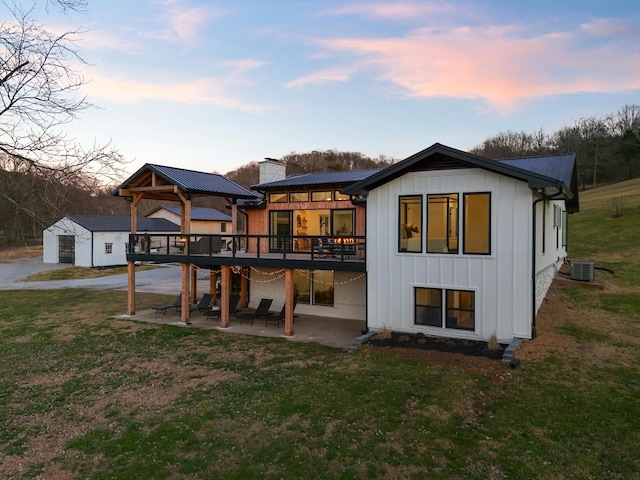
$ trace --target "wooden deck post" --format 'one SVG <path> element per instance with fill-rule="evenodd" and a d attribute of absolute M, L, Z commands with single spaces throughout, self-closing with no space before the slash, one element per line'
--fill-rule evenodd
<path fill-rule="evenodd" d="M 135 264 L 132 260 L 127 262 L 128 282 L 127 307 L 127 315 L 134 316 L 136 312 L 135 305 Z"/>
<path fill-rule="evenodd" d="M 209 292 L 213 297 L 212 305 L 217 305 L 217 273 L 212 269 L 210 271 L 210 275 L 209 279 L 210 281 Z"/>
<path fill-rule="evenodd" d="M 293 310 L 294 294 L 293 273 L 293 269 L 285 269 L 285 317 L 284 332 L 285 336 L 294 336 L 293 325 Z"/>
<path fill-rule="evenodd" d="M 191 274 L 191 285 L 190 302 L 193 304 L 197 303 L 197 268 L 193 265 L 190 266 Z"/>
<path fill-rule="evenodd" d="M 248 305 L 248 279 L 249 269 L 243 268 L 241 271 L 240 299 L 239 304 L 239 308 L 246 308 Z"/>
<path fill-rule="evenodd" d="M 181 289 L 182 293 L 181 304 L 181 321 L 185 323 L 185 324 L 189 324 L 189 313 L 190 315 L 189 306 L 189 281 L 190 277 L 189 273 L 190 265 L 188 264 L 181 264 L 182 270 L 182 285 Z"/>
<path fill-rule="evenodd" d="M 221 298 L 220 307 L 221 311 L 220 320 L 220 328 L 229 328 L 229 299 L 231 288 L 231 282 L 230 267 L 225 265 L 220 268 L 222 269 L 221 276 Z"/>
<path fill-rule="evenodd" d="M 190 264 L 181 263 L 182 271 L 182 294 L 181 317 L 181 321 L 188 325 L 189 323 L 190 310 L 189 312 L 190 290 L 189 286 L 190 280 Z M 181 198 L 181 233 L 188 235 L 190 234 L 191 219 L 191 200 L 186 196 L 179 195 Z M 189 253 L 190 239 L 188 236 L 185 246 L 185 251 Z"/>

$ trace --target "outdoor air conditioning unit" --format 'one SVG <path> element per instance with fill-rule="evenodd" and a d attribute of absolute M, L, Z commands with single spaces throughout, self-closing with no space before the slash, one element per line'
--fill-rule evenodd
<path fill-rule="evenodd" d="M 595 267 L 594 262 L 580 261 L 571 262 L 570 278 L 573 280 L 584 281 L 594 281 L 594 273 Z"/>

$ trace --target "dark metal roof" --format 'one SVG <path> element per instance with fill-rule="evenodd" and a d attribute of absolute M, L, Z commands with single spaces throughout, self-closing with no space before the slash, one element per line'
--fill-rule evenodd
<path fill-rule="evenodd" d="M 67 215 L 67 218 L 93 232 L 131 232 L 131 218 L 127 216 L 102 216 L 80 215 Z M 153 232 L 179 232 L 181 227 L 165 219 L 149 218 L 137 218 L 137 231 L 142 232 L 146 231 Z"/>
<path fill-rule="evenodd" d="M 202 221 L 216 221 L 229 222 L 232 220 L 231 216 L 212 208 L 200 207 L 191 207 L 191 220 Z M 147 214 L 147 216 L 161 209 L 165 209 L 178 216 L 181 216 L 181 206 L 165 205 L 156 208 Z"/>
<path fill-rule="evenodd" d="M 135 173 L 115 190 L 113 194 L 117 195 L 119 189 L 125 189 L 131 186 L 131 183 L 145 171 L 150 171 L 161 177 L 168 183 L 177 185 L 184 193 L 215 195 L 236 198 L 245 198 L 247 199 L 256 198 L 254 193 L 242 187 L 221 175 L 152 164 L 146 164 Z"/>
<path fill-rule="evenodd" d="M 538 173 L 542 175 L 560 180 L 570 186 L 575 164 L 575 154 L 571 154 L 551 155 L 511 158 L 497 159 L 497 161 L 532 172 Z"/>
<path fill-rule="evenodd" d="M 370 169 L 366 170 L 360 170 L 333 172 L 313 173 L 288 176 L 284 179 L 252 186 L 251 190 L 258 190 L 262 191 L 280 189 L 289 189 L 299 187 L 322 186 L 320 185 L 335 186 L 345 186 L 350 184 L 367 178 L 372 175 L 381 171 L 383 169 Z"/>
<path fill-rule="evenodd" d="M 565 199 L 570 199 L 575 195 L 570 189 L 571 182 L 567 183 L 561 178 L 550 176 L 535 170 L 528 170 L 504 161 L 492 160 L 449 147 L 441 144 L 436 143 L 426 149 L 411 156 L 385 169 L 343 189 L 343 193 L 353 195 L 363 194 L 411 171 L 420 170 L 427 170 L 431 166 L 438 168 L 451 168 L 456 165 L 467 167 L 477 167 L 524 181 L 528 183 L 529 188 L 560 192 Z M 546 162 L 540 159 L 540 165 Z"/>

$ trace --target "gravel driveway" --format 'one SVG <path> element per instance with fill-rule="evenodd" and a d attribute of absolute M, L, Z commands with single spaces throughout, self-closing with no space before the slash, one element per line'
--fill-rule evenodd
<path fill-rule="evenodd" d="M 41 257 L 34 258 L 23 258 L 5 261 L 0 261 L 0 290 L 31 289 L 29 290 L 72 288 L 117 289 L 127 289 L 127 274 L 114 275 L 96 278 L 72 280 L 24 282 L 24 279 L 35 273 L 70 267 L 66 264 L 44 264 Z M 180 266 L 167 265 L 155 269 L 136 272 L 136 291 L 173 294 L 181 290 L 181 270 Z"/>

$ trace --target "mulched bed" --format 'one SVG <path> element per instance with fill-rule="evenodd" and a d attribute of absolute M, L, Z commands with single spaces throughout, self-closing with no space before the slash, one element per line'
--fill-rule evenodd
<path fill-rule="evenodd" d="M 389 338 L 383 338 L 379 335 L 372 337 L 365 342 L 378 347 L 399 348 L 420 349 L 451 353 L 457 353 L 470 356 L 484 357 L 494 359 L 501 359 L 505 349 L 508 345 L 502 344 L 500 349 L 489 349 L 486 342 L 482 342 L 467 340 L 425 336 L 423 333 L 411 334 L 391 332 Z"/>

